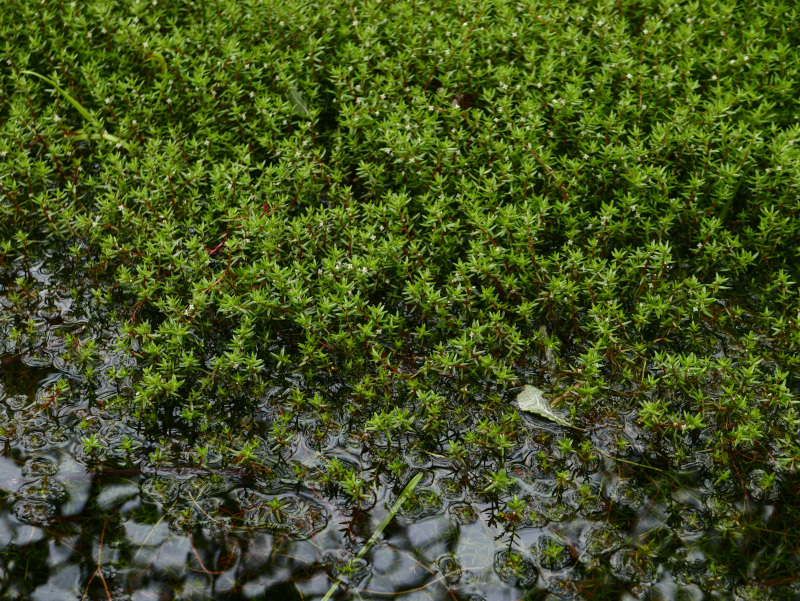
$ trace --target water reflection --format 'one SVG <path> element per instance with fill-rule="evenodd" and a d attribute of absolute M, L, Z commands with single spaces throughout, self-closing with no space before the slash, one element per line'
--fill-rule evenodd
<path fill-rule="evenodd" d="M 342 577 L 348 598 L 384 598 L 392 595 L 410 599 L 514 599 L 523 597 L 592 598 L 604 590 L 627 591 L 654 598 L 700 598 L 735 582 L 731 576 L 716 576 L 716 563 L 725 551 L 722 532 L 714 530 L 714 520 L 745 519 L 745 512 L 731 503 L 719 502 L 712 491 L 683 484 L 666 490 L 653 480 L 650 489 L 633 482 L 635 475 L 602 474 L 600 498 L 587 505 L 538 479 L 520 489 L 539 510 L 512 528 L 498 518 L 497 503 L 461 495 L 401 513 L 363 560 L 349 562 L 380 522 L 394 498 L 390 487 L 379 489 L 376 505 L 367 511 L 355 511 L 342 500 L 321 497 L 312 482 L 298 484 L 292 490 L 272 489 L 256 481 L 245 486 L 240 477 L 175 470 L 149 473 L 139 469 L 91 471 L 61 449 L 46 448 L 0 459 L 0 485 L 4 493 L 0 542 L 4 549 L 3 594 L 10 599 L 289 598 L 306 599 L 321 598 L 336 577 Z M 751 504 L 749 511 L 768 521 L 775 507 Z M 424 494 L 450 482 L 441 475 Z M 744 599 L 753 592 L 738 588 L 735 594 Z"/>
<path fill-rule="evenodd" d="M 2 321 L 0 384 L 3 452 L 0 456 L 0 597 L 11 600 L 321 599 L 337 577 L 344 582 L 334 598 L 458 600 L 641 598 L 654 599 L 714 599 L 798 598 L 797 476 L 787 472 L 774 479 L 757 467 L 735 480 L 713 480 L 710 459 L 701 454 L 673 470 L 647 447 L 647 436 L 627 413 L 589 431 L 596 457 L 570 452 L 563 429 L 523 415 L 526 442 L 511 449 L 507 457 L 484 460 L 486 471 L 505 469 L 515 482 L 505 493 L 494 495 L 439 453 L 408 450 L 403 470 L 380 473 L 359 504 L 324 484 L 321 467 L 332 458 L 358 473 L 371 473 L 374 458 L 398 449 L 380 440 L 367 449 L 363 434 L 346 426 L 317 435 L 313 418 L 296 426 L 303 434 L 278 451 L 263 443 L 261 472 L 224 465 L 215 449 L 209 449 L 203 469 L 184 461 L 154 461 L 159 448 L 169 457 L 182 457 L 180 437 L 149 438 L 131 423 L 105 409 L 106 401 L 130 384 L 123 369 L 132 366 L 130 356 L 118 348 L 119 328 L 91 326 L 94 306 L 79 307 L 42 271 L 36 280 L 43 289 L 29 310 L 34 317 L 24 335 L 12 339 L 10 320 Z M 426 474 L 413 496 L 363 559 L 354 560 L 412 475 L 421 469 Z M 95 343 L 98 376 L 92 382 L 63 355 L 70 334 Z M 266 422 L 301 379 L 294 373 L 266 393 L 255 413 Z"/>

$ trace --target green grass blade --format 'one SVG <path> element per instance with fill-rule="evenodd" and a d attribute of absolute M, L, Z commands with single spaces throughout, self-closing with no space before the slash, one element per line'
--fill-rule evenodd
<path fill-rule="evenodd" d="M 74 98 L 67 92 L 59 86 L 51 79 L 29 70 L 23 70 L 22 73 L 35 76 L 50 84 L 67 100 L 72 104 L 85 119 L 93 124 L 97 125 L 96 121 L 88 111 Z"/>
<path fill-rule="evenodd" d="M 97 121 L 78 101 L 51 79 L 29 70 L 23 70 L 22 73 L 35 76 L 50 84 L 68 101 L 76 108 L 83 118 L 91 123 L 99 129 L 103 129 Z M 105 132 L 101 134 L 91 134 L 81 133 L 73 138 L 77 140 L 88 139 L 103 139 L 119 145 L 131 151 L 130 144 L 111 134 Z M 157 54 L 163 62 L 164 60 L 163 55 Z M 165 62 L 164 63 L 164 69 L 166 69 Z"/>
<path fill-rule="evenodd" d="M 153 60 L 158 63 L 162 72 L 165 73 L 167 72 L 166 60 L 162 54 L 157 52 L 153 52 L 151 56 L 145 60 L 145 62 Z"/>
<path fill-rule="evenodd" d="M 356 556 L 356 560 L 364 557 L 371 547 L 378 539 L 384 530 L 392 520 L 403 504 L 405 500 L 414 490 L 424 474 L 420 472 L 408 483 L 396 501 L 390 509 L 390 511 L 364 546 Z M 341 579 L 338 577 L 321 601 L 328 601 L 341 583 Z"/>
<path fill-rule="evenodd" d="M 79 133 L 74 136 L 69 136 L 74 140 L 104 139 L 113 143 L 118 144 L 131 152 L 131 148 L 129 144 L 121 139 L 111 134 L 106 133 L 96 134 Z"/>

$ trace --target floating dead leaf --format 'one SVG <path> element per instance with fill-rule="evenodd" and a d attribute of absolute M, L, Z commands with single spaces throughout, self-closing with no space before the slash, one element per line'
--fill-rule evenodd
<path fill-rule="evenodd" d="M 525 385 L 523 390 L 517 397 L 517 404 L 521 410 L 533 413 L 541 417 L 558 424 L 567 427 L 579 429 L 568 421 L 560 417 L 552 410 L 548 401 L 544 399 L 543 391 L 531 385 Z"/>
<path fill-rule="evenodd" d="M 291 102 L 293 106 L 295 113 L 301 116 L 307 116 L 309 112 L 307 105 L 304 101 L 300 92 L 294 88 L 290 88 L 288 91 L 288 95 Z"/>

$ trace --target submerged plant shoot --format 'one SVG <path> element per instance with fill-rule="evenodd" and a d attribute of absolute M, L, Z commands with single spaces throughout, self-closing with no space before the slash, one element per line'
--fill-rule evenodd
<path fill-rule="evenodd" d="M 369 600 L 800 599 L 800 293 L 800 50 L 800 12 L 792 1 L 368 0 L 364 2 L 285 0 L 6 0 L 0 7 L 0 598 L 16 601 Z"/>

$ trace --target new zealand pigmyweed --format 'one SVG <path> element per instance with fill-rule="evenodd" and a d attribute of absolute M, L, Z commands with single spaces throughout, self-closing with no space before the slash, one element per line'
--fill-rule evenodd
<path fill-rule="evenodd" d="M 798 13 L 785 2 L 566 1 L 344 2 L 60 2 L 7 2 L 0 16 L 0 241 L 2 361 L 43 360 L 90 393 L 76 452 L 98 464 L 115 458 L 129 466 L 231 470 L 247 482 L 293 473 L 358 513 L 381 486 L 397 487 L 415 469 L 445 468 L 456 485 L 517 523 L 531 512 L 517 478 L 555 478 L 559 495 L 593 499 L 587 477 L 602 461 L 654 458 L 653 473 L 698 462 L 713 481 L 759 499 L 796 474 L 799 458 L 796 372 L 800 363 L 798 140 Z M 59 305 L 112 325 L 119 337 L 73 328 L 54 342 L 44 336 L 38 300 L 56 292 L 22 273 L 38 262 L 83 281 L 82 290 L 59 291 Z M 519 415 L 511 402 L 527 385 L 536 387 L 574 430 Z M 572 563 L 566 543 L 549 539 L 534 550 L 542 566 Z M 92 424 L 113 415 L 126 430 L 125 444 L 113 445 Z M 22 444 L 25 428 L 10 421 L 0 431 L 6 441 Z M 361 465 L 324 456 L 340 446 L 358 454 Z M 515 574 L 530 561 L 513 552 L 507 562 Z M 207 518 L 191 511 L 181 514 L 182 529 Z M 619 555 L 620 575 L 641 557 Z M 273 519 L 284 515 L 281 499 L 270 501 Z M 746 481 L 755 468 L 764 472 L 757 486 Z"/>

